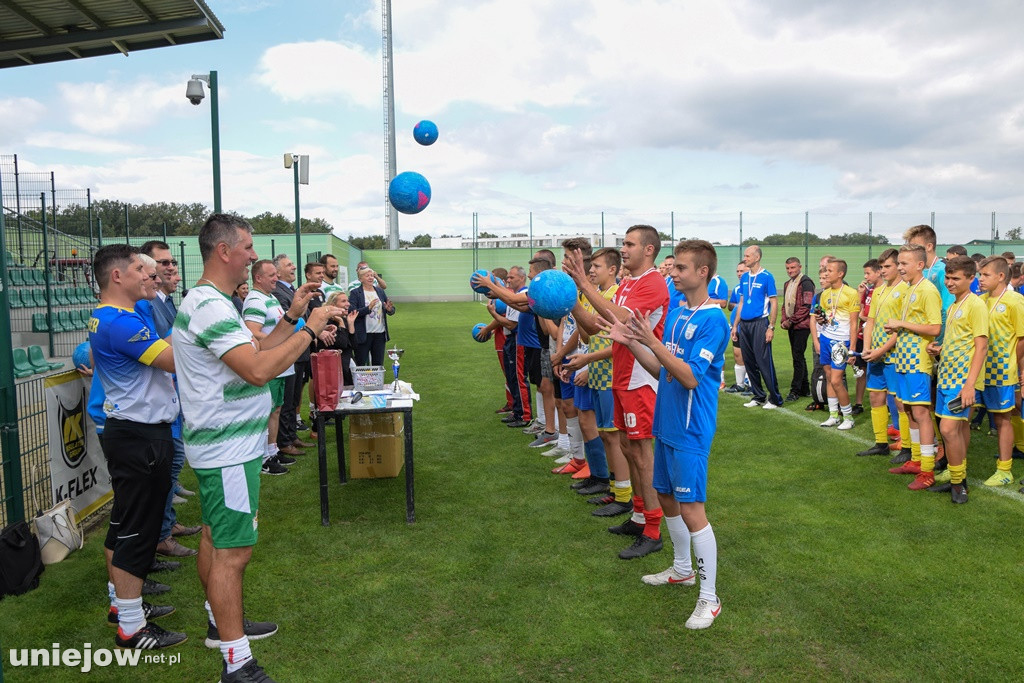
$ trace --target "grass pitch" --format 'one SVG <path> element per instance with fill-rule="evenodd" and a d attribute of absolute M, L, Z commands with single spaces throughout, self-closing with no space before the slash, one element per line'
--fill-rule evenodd
<path fill-rule="evenodd" d="M 332 526 L 320 527 L 315 455 L 312 448 L 286 476 L 263 478 L 259 542 L 245 579 L 247 615 L 280 622 L 280 633 L 251 647 L 276 681 L 728 679 L 817 680 L 1011 680 L 1024 674 L 1014 641 L 1024 624 L 1017 601 L 1024 576 L 1017 539 L 1024 503 L 1015 486 L 992 492 L 979 484 L 993 472 L 995 440 L 975 432 L 969 462 L 971 502 L 953 507 L 947 494 L 907 491 L 908 477 L 887 474 L 887 458 L 852 456 L 873 441 L 866 413 L 848 434 L 817 427 L 824 413 L 804 413 L 805 400 L 772 413 L 742 407 L 739 397 L 722 394 L 710 465 L 708 513 L 719 543 L 718 587 L 724 611 L 711 629 L 694 633 L 682 627 L 696 600 L 697 588 L 645 586 L 639 578 L 671 563 L 671 545 L 647 558 L 624 562 L 615 556 L 628 542 L 605 531 L 610 522 L 590 516 L 591 507 L 568 489 L 569 478 L 549 474 L 551 462 L 526 446 L 529 438 L 500 424 L 493 411 L 504 401 L 493 345 L 474 343 L 468 330 L 487 315 L 479 304 L 405 304 L 391 321 L 394 341 L 406 349 L 401 374 L 423 395 L 415 410 L 417 524 L 404 523 L 404 479 L 356 480 L 340 486 L 330 454 Z M 0 643 L 6 676 L 13 681 L 68 681 L 83 677 L 70 667 L 11 668 L 10 648 L 112 647 L 113 630 L 105 626 L 106 596 L 100 532 L 78 553 L 45 571 L 39 590 L 0 602 Z M 180 572 L 153 576 L 174 588 L 151 602 L 176 605 L 178 611 L 157 623 L 189 634 L 178 664 L 140 664 L 140 670 L 94 669 L 93 680 L 216 681 L 221 665 L 219 653 L 203 647 L 206 617 L 193 559 L 185 558 Z M 789 342 L 783 335 L 774 345 L 784 395 L 789 383 Z M 197 500 L 178 507 L 182 523 L 199 523 Z M 187 467 L 182 479 L 192 490 L 196 481 Z"/>

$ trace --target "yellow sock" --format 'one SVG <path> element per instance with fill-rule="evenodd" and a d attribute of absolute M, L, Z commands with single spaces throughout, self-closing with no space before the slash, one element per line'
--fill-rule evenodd
<path fill-rule="evenodd" d="M 1003 460 L 999 459 L 997 462 L 997 471 L 1010 472 L 1012 471 L 1012 459 Z"/>
<path fill-rule="evenodd" d="M 966 478 L 966 470 L 967 466 L 965 462 L 959 465 L 951 465 L 948 467 L 950 474 L 950 481 L 954 484 L 959 484 L 964 482 Z"/>
<path fill-rule="evenodd" d="M 934 463 L 935 459 L 934 455 L 921 455 L 921 472 L 934 472 Z"/>
<path fill-rule="evenodd" d="M 920 439 L 920 430 L 912 429 L 909 430 L 910 434 L 912 461 L 920 462 L 922 458 L 922 445 Z M 929 443 L 928 447 L 931 454 L 933 454 L 933 445 Z"/>
<path fill-rule="evenodd" d="M 630 502 L 632 498 L 633 490 L 630 484 L 620 487 L 617 483 L 613 485 L 612 490 L 615 497 L 615 501 L 621 503 Z"/>
<path fill-rule="evenodd" d="M 885 405 L 871 408 L 871 420 L 876 444 L 888 444 L 887 431 L 887 426 L 888 410 Z"/>
<path fill-rule="evenodd" d="M 1010 421 L 1012 426 L 1014 438 L 1014 445 L 1019 449 L 1024 450 L 1024 422 L 1020 416 L 1015 414 L 1010 416 Z"/>
<path fill-rule="evenodd" d="M 903 447 L 906 447 L 911 441 L 909 418 L 905 412 L 900 412 L 898 417 L 900 436 Z"/>

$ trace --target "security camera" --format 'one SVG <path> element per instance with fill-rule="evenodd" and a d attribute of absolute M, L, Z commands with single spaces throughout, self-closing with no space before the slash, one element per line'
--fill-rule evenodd
<path fill-rule="evenodd" d="M 194 105 L 199 105 L 205 96 L 202 81 L 196 77 L 187 81 L 186 98 Z"/>

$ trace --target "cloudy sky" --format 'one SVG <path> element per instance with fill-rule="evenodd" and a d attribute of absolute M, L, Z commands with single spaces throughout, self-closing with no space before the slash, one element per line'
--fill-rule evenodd
<path fill-rule="evenodd" d="M 526 231 L 532 211 L 535 234 L 600 230 L 602 210 L 609 232 L 643 220 L 668 232 L 675 212 L 675 234 L 735 241 L 740 210 L 746 236 L 803 228 L 803 211 L 819 234 L 866 229 L 870 210 L 875 231 L 890 234 L 935 215 L 942 241 L 988 238 L 992 210 L 1001 230 L 1024 223 L 1024 50 L 1019 35 L 1024 9 L 1020 2 L 753 0 L 694 2 L 646 0 L 395 0 L 394 29 L 398 169 L 423 172 L 433 187 L 433 202 L 422 214 L 401 218 L 401 234 L 470 234 L 473 211 L 482 230 L 501 233 Z M 384 176 L 379 4 L 370 0 L 207 0 L 228 31 L 222 41 L 4 71 L 0 108 L 0 153 L 17 153 L 23 170 L 56 171 L 59 186 L 92 188 L 93 196 L 137 202 L 211 202 L 209 100 L 194 108 L 183 96 L 191 73 L 220 72 L 224 207 L 246 213 L 293 212 L 291 174 L 280 163 L 284 151 L 311 155 L 311 185 L 302 188 L 303 215 L 331 221 L 340 236 L 384 233 Z M 423 117 L 437 122 L 441 139 L 429 148 L 415 144 L 410 130 Z"/>

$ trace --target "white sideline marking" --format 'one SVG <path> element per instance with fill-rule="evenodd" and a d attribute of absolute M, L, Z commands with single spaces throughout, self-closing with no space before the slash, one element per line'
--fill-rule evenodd
<path fill-rule="evenodd" d="M 811 418 L 783 407 L 782 414 L 815 427 L 820 431 L 825 431 L 862 445 L 873 445 L 873 442 L 845 431 L 839 431 L 834 428 L 821 428 L 818 422 Z M 1006 497 L 1024 503 L 1024 496 L 1011 488 L 1003 487 L 993 487 L 985 486 L 983 480 L 970 478 L 968 482 L 971 492 L 978 491 L 983 491 Z M 744 408 L 748 411 L 763 410 L 763 408 Z M 778 410 L 770 412 L 774 414 L 779 414 Z"/>

